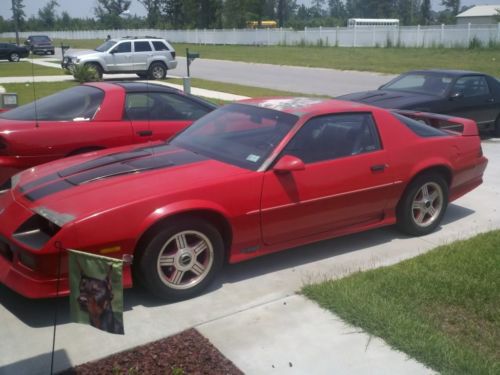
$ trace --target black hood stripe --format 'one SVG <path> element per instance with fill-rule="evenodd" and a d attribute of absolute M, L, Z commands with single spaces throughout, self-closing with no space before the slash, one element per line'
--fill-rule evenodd
<path fill-rule="evenodd" d="M 176 152 L 165 154 L 145 154 L 141 157 L 125 158 L 116 158 L 115 162 L 109 164 L 109 160 L 104 163 L 97 160 L 103 161 L 106 157 L 93 160 L 95 167 L 89 170 L 89 162 L 77 166 L 71 167 L 75 174 L 69 175 L 68 172 L 69 168 L 57 174 L 64 178 L 59 178 L 55 181 L 43 185 L 31 183 L 37 187 L 25 194 L 26 198 L 31 201 L 35 201 L 71 188 L 80 185 L 103 179 L 154 170 L 189 164 L 207 160 L 207 158 L 198 154 L 182 149 L 176 149 Z M 172 146 L 168 150 L 175 150 Z M 27 191 L 25 187 L 22 191 Z"/>

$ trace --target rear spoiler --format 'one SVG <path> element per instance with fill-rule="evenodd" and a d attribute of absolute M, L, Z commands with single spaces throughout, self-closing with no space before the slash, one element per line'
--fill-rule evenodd
<path fill-rule="evenodd" d="M 433 127 L 436 128 L 465 136 L 478 136 L 479 134 L 478 128 L 476 122 L 470 119 L 439 114 L 416 111 L 395 109 L 391 111 L 399 114 L 424 123 Z"/>

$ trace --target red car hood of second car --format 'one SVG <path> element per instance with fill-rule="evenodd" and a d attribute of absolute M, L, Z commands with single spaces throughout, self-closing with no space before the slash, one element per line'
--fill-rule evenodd
<path fill-rule="evenodd" d="M 155 146 L 131 147 L 121 147 L 119 152 L 111 150 L 78 156 L 53 162 L 30 169 L 22 173 L 13 193 L 16 201 L 29 209 L 41 207 L 72 216 L 77 220 L 94 214 L 137 202 L 187 191 L 191 189 L 201 189 L 209 184 L 220 183 L 238 174 L 251 173 L 251 171 L 205 157 L 185 149 L 165 144 L 156 144 Z"/>

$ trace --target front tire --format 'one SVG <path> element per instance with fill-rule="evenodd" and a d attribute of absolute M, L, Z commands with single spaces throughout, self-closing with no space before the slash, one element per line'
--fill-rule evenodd
<path fill-rule="evenodd" d="M 417 236 L 425 235 L 433 232 L 440 223 L 448 205 L 448 186 L 444 178 L 439 175 L 434 173 L 420 175 L 409 185 L 398 205 L 397 210 L 397 226 L 403 232 L 410 235 Z"/>
<path fill-rule="evenodd" d="M 9 56 L 9 60 L 12 62 L 19 62 L 20 60 L 20 55 L 18 53 L 14 52 L 12 52 Z"/>
<path fill-rule="evenodd" d="M 224 256 L 224 245 L 220 233 L 209 222 L 193 217 L 169 221 L 163 228 L 156 231 L 142 249 L 138 249 L 136 257 L 137 263 L 134 269 L 134 276 L 153 294 L 163 299 L 170 300 L 179 300 L 189 298 L 197 295 L 207 287 L 222 267 Z"/>
<path fill-rule="evenodd" d="M 158 80 L 166 78 L 167 70 L 164 64 L 160 62 L 153 62 L 150 66 L 148 73 L 148 74 L 151 79 Z"/>
<path fill-rule="evenodd" d="M 103 70 L 101 66 L 97 63 L 88 63 L 86 65 L 92 68 L 96 71 L 96 74 L 99 80 L 102 80 L 103 76 Z"/>

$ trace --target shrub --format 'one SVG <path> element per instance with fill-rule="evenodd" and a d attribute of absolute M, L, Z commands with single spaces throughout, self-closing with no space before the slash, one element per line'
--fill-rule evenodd
<path fill-rule="evenodd" d="M 71 70 L 74 77 L 79 83 L 98 81 L 100 81 L 101 80 L 98 73 L 94 67 L 89 65 L 82 65 L 84 66 L 75 65 Z"/>

